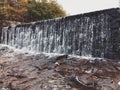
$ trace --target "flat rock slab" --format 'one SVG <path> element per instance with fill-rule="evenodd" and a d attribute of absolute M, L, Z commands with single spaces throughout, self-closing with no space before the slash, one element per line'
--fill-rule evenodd
<path fill-rule="evenodd" d="M 0 90 L 120 90 L 120 60 L 116 61 L 115 60 L 99 59 L 89 59 L 74 57 L 66 55 L 57 55 L 51 56 L 43 54 L 33 54 L 26 52 L 20 52 L 16 51 L 13 49 L 6 46 L 2 47 L 0 45 Z"/>

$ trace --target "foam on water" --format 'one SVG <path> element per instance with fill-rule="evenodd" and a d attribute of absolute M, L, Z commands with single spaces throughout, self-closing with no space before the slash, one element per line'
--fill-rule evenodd
<path fill-rule="evenodd" d="M 0 50 L 3 48 L 7 47 L 8 49 L 8 50 L 5 55 L 5 52 L 4 55 L 3 53 L 4 57 L 10 56 L 14 57 L 14 55 L 19 54 L 23 54 L 27 53 L 27 55 L 30 55 L 28 56 L 32 55 L 36 55 L 40 54 L 38 55 L 45 54 L 43 55 L 50 57 L 48 58 L 52 57 L 65 55 L 65 54 L 51 53 L 44 53 L 32 52 L 25 49 L 17 49 L 14 47 L 8 45 L 2 44 L 0 44 Z M 92 60 L 97 59 L 94 57 L 95 58 L 91 57 L 87 56 L 89 57 L 82 56 L 72 55 L 68 55 L 68 57 L 73 58 L 78 58 L 83 59 Z M 12 52 L 13 53 L 10 52 L 11 50 Z M 100 59 L 100 58 L 96 58 L 98 59 Z"/>

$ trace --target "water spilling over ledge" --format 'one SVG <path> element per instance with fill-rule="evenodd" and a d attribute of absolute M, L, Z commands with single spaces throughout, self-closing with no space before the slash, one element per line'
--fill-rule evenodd
<path fill-rule="evenodd" d="M 76 55 L 83 56 L 101 57 L 113 59 L 120 59 L 120 15 L 118 7 L 113 9 L 111 9 L 100 11 L 83 14 L 55 19 L 53 19 L 42 21 L 27 24 L 19 25 L 18 25 L 14 27 L 7 27 L 3 28 L 2 32 L 1 41 L 2 44 L 6 44 L 15 47 L 19 49 L 23 49 L 24 48 L 30 51 L 37 52 L 55 53 Z"/>

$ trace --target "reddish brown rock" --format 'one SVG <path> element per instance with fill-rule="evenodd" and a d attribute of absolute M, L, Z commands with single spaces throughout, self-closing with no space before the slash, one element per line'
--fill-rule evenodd
<path fill-rule="evenodd" d="M 69 55 L 56 56 L 50 57 L 43 54 L 40 54 L 32 55 L 28 53 L 15 53 L 14 51 L 8 56 L 4 54 L 8 53 L 2 49 L 3 52 L 0 56 L 0 90 L 119 90 L 120 88 L 120 83 L 119 85 L 120 79 L 120 72 L 119 68 L 120 66 L 120 62 L 118 61 L 113 61 L 102 59 L 89 60 L 85 59 L 78 58 L 72 57 L 67 56 Z M 5 48 L 8 49 L 10 48 Z M 57 56 L 57 60 L 56 58 Z"/>

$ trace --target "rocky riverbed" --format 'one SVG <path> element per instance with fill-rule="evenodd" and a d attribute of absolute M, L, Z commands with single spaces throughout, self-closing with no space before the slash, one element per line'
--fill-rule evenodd
<path fill-rule="evenodd" d="M 0 90 L 120 90 L 120 60 L 112 60 L 96 58 L 86 58 L 76 57 L 65 55 L 54 55 L 40 54 L 36 54 L 23 51 L 17 50 L 13 48 L 4 45 L 0 45 Z"/>

